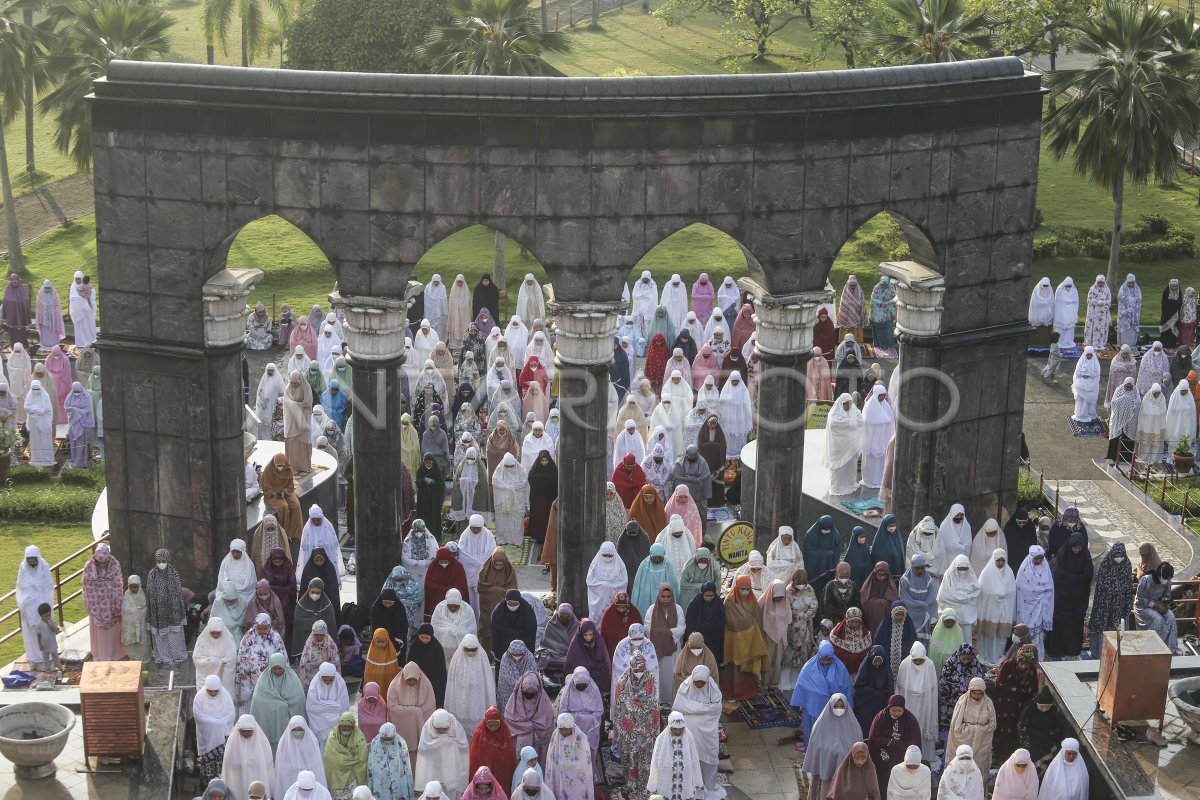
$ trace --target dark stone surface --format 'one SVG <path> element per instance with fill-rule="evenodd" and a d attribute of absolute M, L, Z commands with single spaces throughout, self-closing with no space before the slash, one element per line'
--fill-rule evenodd
<path fill-rule="evenodd" d="M 806 402 L 806 387 L 803 379 L 812 352 L 789 357 L 760 352 L 759 399 L 758 461 L 755 476 L 753 514 L 756 547 L 762 554 L 776 537 L 779 525 L 790 525 L 802 536 L 800 525 L 803 490 L 803 456 Z"/>
<path fill-rule="evenodd" d="M 899 220 L 916 259 L 946 277 L 943 335 L 942 349 L 903 360 L 953 366 L 956 382 L 975 398 L 943 431 L 900 435 L 897 501 L 933 513 L 958 500 L 992 510 L 1015 497 L 1015 451 L 1021 408 L 1012 398 L 982 400 L 975 388 L 990 383 L 970 362 L 1009 369 L 1025 340 L 979 332 L 1023 319 L 1030 267 L 1041 97 L 1039 79 L 1011 58 L 947 64 L 823 73 L 595 79 L 369 75 L 116 62 L 94 86 L 96 220 L 106 379 L 105 402 L 112 517 L 131 537 L 123 556 L 142 569 L 155 545 L 175 545 L 188 576 L 209 584 L 225 542 L 241 532 L 237 511 L 240 404 L 219 396 L 235 375 L 236 354 L 204 353 L 203 285 L 224 266 L 230 243 L 245 224 L 275 213 L 307 233 L 330 258 L 343 294 L 400 299 L 416 260 L 439 240 L 471 224 L 487 224 L 520 242 L 545 266 L 559 301 L 616 301 L 632 264 L 667 235 L 698 221 L 728 233 L 747 251 L 751 273 L 774 295 L 822 289 L 834 258 L 852 231 L 882 210 Z M 605 439 L 600 433 L 606 400 L 603 391 L 581 402 L 583 427 L 565 424 L 564 484 L 594 493 L 563 497 L 563 595 L 574 602 L 584 600 L 583 576 L 601 530 Z M 356 498 L 364 531 L 364 600 L 372 597 L 398 543 L 396 421 L 390 409 L 376 436 L 358 434 Z M 798 518 L 802 430 L 763 434 L 767 480 L 755 516 L 763 542 Z M 803 409 L 803 389 L 781 382 L 763 393 L 765 416 L 784 418 Z M 944 400 L 916 388 L 913 409 L 939 410 Z M 585 369 L 563 381 L 564 406 L 587 381 Z M 997 445 L 1005 456 L 998 472 L 973 465 Z M 394 397 L 395 378 L 361 378 Z"/>
<path fill-rule="evenodd" d="M 559 443 L 559 523 L 557 591 L 559 602 L 569 602 L 581 617 L 588 608 L 586 577 L 590 562 L 604 540 L 605 522 L 605 487 L 610 475 L 607 457 L 607 398 L 608 366 L 604 364 L 584 368 L 556 360 L 561 396 L 561 422 Z"/>
<path fill-rule="evenodd" d="M 370 608 L 393 566 L 399 564 L 402 539 L 400 420 L 402 409 L 399 402 L 401 358 L 391 362 L 368 362 L 351 357 L 350 363 L 354 372 L 355 397 L 353 471 L 354 528 L 357 570 L 357 602 L 361 608 Z"/>

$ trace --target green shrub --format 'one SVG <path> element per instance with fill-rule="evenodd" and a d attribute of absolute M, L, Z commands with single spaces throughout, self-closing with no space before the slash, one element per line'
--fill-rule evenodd
<path fill-rule="evenodd" d="M 1045 499 L 1041 491 L 1039 475 L 1028 470 L 1021 469 L 1018 474 L 1018 504 L 1028 509 L 1033 509 L 1041 505 Z"/>
<path fill-rule="evenodd" d="M 89 521 L 99 493 L 92 488 L 60 485 L 56 486 L 21 487 L 0 491 L 0 519 L 10 522 L 84 522 Z"/>
<path fill-rule="evenodd" d="M 1185 257 L 1195 257 L 1195 234 L 1175 224 L 1161 214 L 1144 215 L 1135 223 L 1123 230 L 1121 240 L 1121 259 L 1133 263 L 1143 263 Z M 1071 227 L 1050 229 L 1048 233 L 1034 240 L 1034 257 L 1070 257 L 1107 258 L 1111 244 L 1111 232 L 1097 229 Z"/>

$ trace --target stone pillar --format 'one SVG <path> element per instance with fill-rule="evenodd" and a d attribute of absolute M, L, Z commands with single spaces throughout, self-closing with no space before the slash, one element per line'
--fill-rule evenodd
<path fill-rule="evenodd" d="M 819 305 L 826 299 L 826 292 L 810 292 L 781 297 L 773 296 L 753 278 L 742 278 L 737 283 L 754 299 L 757 333 L 755 349 L 761 362 L 758 380 L 757 439 L 757 466 L 755 474 L 753 520 L 756 548 L 764 553 L 782 525 L 790 525 L 800 533 L 800 516 L 803 493 L 803 454 L 807 399 L 806 372 L 812 349 L 812 333 Z"/>
<path fill-rule="evenodd" d="M 256 269 L 225 269 L 214 276 L 203 287 L 205 362 L 209 415 L 209 457 L 214 480 L 211 489 L 211 515 L 209 520 L 211 561 L 196 557 L 197 578 L 211 577 L 210 583 L 201 583 L 202 588 L 215 583 L 217 569 L 233 539 L 246 539 L 246 507 L 243 482 L 245 458 L 242 435 L 245 413 L 242 391 L 241 358 L 249 309 L 246 299 L 264 273 Z"/>
<path fill-rule="evenodd" d="M 559 601 L 571 603 L 581 617 L 587 613 L 586 574 L 591 561 L 604 539 L 605 487 L 611 473 L 607 460 L 609 367 L 621 303 L 552 301 L 550 307 L 557 333 L 555 362 L 559 377 L 560 436 L 559 442 L 558 584 L 555 588 Z"/>
<path fill-rule="evenodd" d="M 369 608 L 376 598 L 385 579 L 399 559 L 402 542 L 402 521 L 400 418 L 402 412 L 400 378 L 407 327 L 407 303 L 404 299 L 348 296 L 335 292 L 329 296 L 332 305 L 346 309 L 344 330 L 354 377 L 353 416 L 353 498 L 355 519 L 354 530 L 357 571 L 357 602 L 361 608 Z"/>
<path fill-rule="evenodd" d="M 920 517 L 935 510 L 929 507 L 935 452 L 934 430 L 941 425 L 942 409 L 946 408 L 947 382 L 940 380 L 941 324 L 945 283 L 941 275 L 916 262 L 887 262 L 880 265 L 881 272 L 894 279 L 897 291 L 897 316 L 896 327 L 901 357 L 897 369 L 898 376 L 893 382 L 898 420 L 893 468 L 892 507 L 902 530 L 909 530 Z"/>

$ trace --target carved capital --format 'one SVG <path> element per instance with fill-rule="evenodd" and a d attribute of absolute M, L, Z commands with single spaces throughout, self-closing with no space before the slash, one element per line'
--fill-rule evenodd
<path fill-rule="evenodd" d="M 344 309 L 346 317 L 343 327 L 350 356 L 354 359 L 362 361 L 391 361 L 403 356 L 407 331 L 407 309 L 409 304 L 406 299 L 360 296 L 346 296 L 336 291 L 330 295 L 330 301 L 335 307 Z"/>
<path fill-rule="evenodd" d="M 618 317 L 624 307 L 621 302 L 564 302 L 552 301 L 548 310 L 553 315 L 556 332 L 556 360 L 563 364 L 585 366 L 606 364 L 612 359 L 612 341 L 616 333 Z"/>
<path fill-rule="evenodd" d="M 246 334 L 249 310 L 246 298 L 263 275 L 263 271 L 256 269 L 224 269 L 203 285 L 205 345 L 209 348 L 228 347 L 243 342 Z"/>

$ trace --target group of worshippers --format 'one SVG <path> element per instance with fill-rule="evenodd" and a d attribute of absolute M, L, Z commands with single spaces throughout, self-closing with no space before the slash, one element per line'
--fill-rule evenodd
<path fill-rule="evenodd" d="M 1050 691 L 1039 684 L 1039 661 L 1099 658 L 1103 637 L 1127 624 L 1157 632 L 1170 650 L 1180 654 L 1171 602 L 1173 569 L 1149 542 L 1140 545 L 1135 564 L 1121 542 L 1112 543 L 1094 566 L 1087 529 L 1076 508 L 1069 508 L 1042 531 L 1023 507 L 1003 527 L 991 518 L 975 529 L 957 503 L 939 524 L 927 515 L 903 540 L 893 516 L 887 514 L 873 535 L 856 526 L 845 549 L 831 517 L 820 518 L 798 544 L 805 578 L 814 575 L 802 624 L 814 626 L 816 648 L 795 679 L 791 703 L 800 709 L 810 798 L 874 797 L 927 798 L 940 769 L 939 797 L 981 800 L 995 777 L 991 796 L 1032 798 L 1041 797 L 1087 797 L 1087 776 L 1075 740 L 1066 740 Z M 749 561 L 770 582 L 774 567 L 789 568 L 771 555 Z"/>
<path fill-rule="evenodd" d="M 18 343 L 26 350 L 31 349 L 30 332 L 35 333 L 37 348 L 33 353 L 45 353 L 61 343 L 65 349 L 69 347 L 65 322 L 70 320 L 75 349 L 80 350 L 91 347 L 97 339 L 97 315 L 98 301 L 95 285 L 82 271 L 76 271 L 73 276 L 65 312 L 58 292 L 51 280 L 43 280 L 38 288 L 31 290 L 17 273 L 10 274 L 0 301 L 0 329 L 7 333 L 8 345 L 14 349 Z"/>
<path fill-rule="evenodd" d="M 1171 461 L 1175 452 L 1194 454 L 1200 414 L 1200 382 L 1189 345 L 1181 344 L 1171 354 L 1161 341 L 1155 341 L 1138 359 L 1135 350 L 1124 344 L 1109 363 L 1107 383 L 1102 400 L 1103 407 L 1109 410 L 1109 444 L 1107 457 L 1111 462 L 1137 462 L 1152 465 Z M 1084 421 L 1098 418 L 1097 406 L 1100 402 L 1100 362 L 1089 346 L 1078 362 L 1072 387 L 1076 400 L 1075 420 Z"/>
<path fill-rule="evenodd" d="M 1093 423 L 1108 412 L 1110 435 L 1108 459 L 1128 462 L 1134 459 L 1152 464 L 1171 459 L 1171 454 L 1185 435 L 1192 453 L 1200 412 L 1200 382 L 1192 360 L 1196 341 L 1197 300 L 1195 288 L 1181 289 L 1179 279 L 1171 278 L 1162 293 L 1160 317 L 1156 333 L 1144 336 L 1140 333 L 1143 297 L 1135 276 L 1130 273 L 1116 291 L 1117 307 L 1115 325 L 1112 316 L 1113 291 L 1099 275 L 1087 293 L 1083 338 L 1075 337 L 1080 305 L 1080 294 L 1069 276 L 1053 289 L 1049 278 L 1044 278 L 1033 288 L 1027 318 L 1034 328 L 1051 332 L 1053 370 L 1049 364 L 1043 375 L 1051 378 L 1063 353 L 1081 343 L 1070 385 L 1075 403 L 1072 419 L 1078 423 Z M 1106 380 L 1102 387 L 1103 359 L 1110 356 Z"/>
<path fill-rule="evenodd" d="M 92 464 L 95 448 L 103 455 L 103 417 L 100 358 L 94 347 L 95 327 L 93 308 L 90 316 L 73 310 L 81 322 L 75 324 L 76 346 L 47 337 L 40 338 L 43 356 L 28 343 L 27 331 L 7 322 L 12 348 L 6 359 L 0 357 L 0 426 L 16 438 L 11 458 L 34 467 L 54 467 L 63 461 L 73 468 L 86 469 Z M 28 304 L 21 306 L 14 298 L 24 298 L 24 286 L 14 274 L 5 290 L 5 308 L 28 309 Z M 76 299 L 76 286 L 82 286 L 83 273 L 77 273 L 71 296 L 71 308 L 88 301 Z M 56 295 L 54 300 L 41 304 L 59 309 Z M 87 334 L 85 320 L 91 320 L 91 332 Z"/>
<path fill-rule="evenodd" d="M 338 592 L 344 568 L 329 520 L 314 506 L 292 562 L 287 538 L 276 525 L 249 547 L 239 539 L 230 546 L 193 650 L 198 768 L 209 789 L 234 797 L 355 798 L 364 786 L 370 797 L 391 800 L 505 796 L 514 791 L 533 797 L 592 800 L 605 770 L 598 749 L 606 736 L 624 771 L 627 789 L 682 800 L 720 800 L 718 721 L 724 705 L 716 659 L 699 630 L 685 637 L 685 617 L 671 582 L 662 580 L 640 613 L 627 598 L 631 587 L 641 601 L 641 586 L 621 585 L 621 599 L 606 613 L 580 618 L 568 603 L 551 609 L 517 585 L 516 570 L 480 515 L 473 515 L 458 538 L 440 545 L 422 520 L 414 522 L 365 621 L 370 638 L 361 640 L 339 606 Z M 721 576 L 711 554 L 686 573 L 707 585 Z M 105 571 L 119 589 L 121 568 L 107 556 Z M 659 557 L 641 583 L 668 569 Z M 151 626 L 149 639 L 158 658 L 160 629 Z M 672 708 L 660 716 L 660 702 Z"/>
<path fill-rule="evenodd" d="M 1046 329 L 1058 334 L 1058 343 L 1065 349 L 1081 344 L 1099 351 L 1114 350 L 1122 346 L 1137 347 L 1141 333 L 1143 294 L 1135 275 L 1129 273 L 1119 287 L 1108 286 L 1104 275 L 1098 275 L 1086 294 L 1085 319 L 1082 339 L 1077 339 L 1076 334 L 1081 302 L 1079 291 L 1071 277 L 1067 275 L 1055 289 L 1049 277 L 1043 277 L 1032 291 L 1028 311 L 1028 322 L 1036 329 Z M 1181 288 L 1179 278 L 1171 278 L 1162 292 L 1157 331 L 1150 339 L 1160 341 L 1165 348 L 1173 350 L 1180 345 L 1195 348 L 1197 321 L 1197 293 L 1194 287 Z M 1115 324 L 1112 315 L 1114 292 L 1117 303 Z"/>

